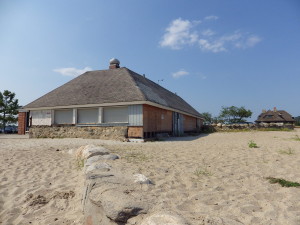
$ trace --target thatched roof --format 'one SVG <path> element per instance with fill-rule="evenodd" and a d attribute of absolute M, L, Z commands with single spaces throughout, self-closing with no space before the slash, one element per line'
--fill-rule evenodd
<path fill-rule="evenodd" d="M 293 123 L 296 121 L 294 119 L 290 114 L 283 110 L 277 110 L 271 111 L 273 110 L 269 110 L 265 112 L 264 112 L 259 115 L 257 120 L 254 122 L 264 122 L 268 123 L 272 122 Z"/>
<path fill-rule="evenodd" d="M 180 97 L 148 79 L 124 67 L 109 70 L 93 71 L 87 72 L 79 76 L 23 107 L 25 109 L 29 109 L 61 106 L 62 107 L 69 106 L 97 104 L 131 102 L 136 102 L 141 101 L 152 102 L 163 106 L 181 111 L 198 117 L 202 117 L 197 111 Z"/>

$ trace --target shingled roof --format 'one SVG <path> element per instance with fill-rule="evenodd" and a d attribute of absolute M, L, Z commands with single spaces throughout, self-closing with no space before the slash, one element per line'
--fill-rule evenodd
<path fill-rule="evenodd" d="M 130 102 L 143 101 L 152 102 L 163 106 L 181 111 L 198 117 L 202 117 L 197 111 L 180 97 L 148 79 L 132 71 L 125 67 L 107 70 L 93 71 L 87 72 L 79 76 L 23 107 L 25 109 L 45 108 L 73 106 L 96 104 L 115 103 Z"/>
<path fill-rule="evenodd" d="M 257 120 L 254 122 L 267 122 L 265 123 L 274 122 L 291 123 L 295 122 L 295 121 L 291 115 L 285 111 L 283 110 L 277 110 L 271 111 L 273 110 L 269 110 L 265 112 L 264 112 L 259 115 Z"/>

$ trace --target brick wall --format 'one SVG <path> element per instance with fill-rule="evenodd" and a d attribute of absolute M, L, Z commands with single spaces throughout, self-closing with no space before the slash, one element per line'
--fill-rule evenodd
<path fill-rule="evenodd" d="M 24 135 L 26 130 L 26 112 L 19 112 L 18 117 L 18 134 L 20 135 Z"/>

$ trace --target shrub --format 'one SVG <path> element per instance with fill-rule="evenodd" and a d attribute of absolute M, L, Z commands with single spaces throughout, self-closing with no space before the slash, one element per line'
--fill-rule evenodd
<path fill-rule="evenodd" d="M 248 144 L 249 148 L 258 148 L 257 144 L 252 140 L 250 140 Z"/>

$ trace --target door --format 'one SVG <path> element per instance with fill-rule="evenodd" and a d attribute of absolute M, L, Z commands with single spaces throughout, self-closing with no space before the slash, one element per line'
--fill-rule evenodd
<path fill-rule="evenodd" d="M 175 112 L 174 111 L 172 116 L 173 118 L 173 126 L 172 124 L 173 131 L 173 135 L 176 136 L 180 136 L 184 134 L 183 123 L 183 115 L 179 113 Z"/>

